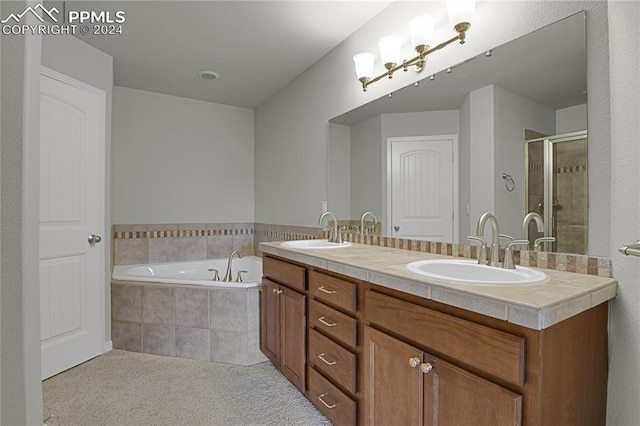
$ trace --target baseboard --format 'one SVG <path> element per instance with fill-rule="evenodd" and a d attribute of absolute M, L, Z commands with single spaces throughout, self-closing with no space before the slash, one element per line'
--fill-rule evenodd
<path fill-rule="evenodd" d="M 111 340 L 110 340 L 106 342 L 105 342 L 103 346 L 103 353 L 105 353 L 111 351 L 113 348 L 113 344 Z"/>

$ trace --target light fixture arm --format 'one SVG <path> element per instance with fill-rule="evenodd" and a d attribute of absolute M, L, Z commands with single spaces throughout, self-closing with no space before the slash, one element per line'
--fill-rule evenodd
<path fill-rule="evenodd" d="M 458 34 L 450 39 L 443 42 L 432 48 L 426 45 L 420 45 L 415 48 L 418 53 L 418 55 L 413 58 L 408 60 L 404 60 L 402 64 L 385 64 L 387 71 L 373 78 L 362 77 L 358 80 L 362 83 L 363 91 L 366 91 L 368 86 L 380 80 L 385 77 L 392 78 L 393 73 L 401 69 L 406 72 L 410 66 L 416 66 L 416 72 L 421 72 L 424 68 L 426 64 L 426 60 L 428 55 L 449 45 L 457 41 L 464 45 L 466 38 L 466 33 L 470 27 L 469 23 L 464 22 L 458 24 L 454 27 Z"/>

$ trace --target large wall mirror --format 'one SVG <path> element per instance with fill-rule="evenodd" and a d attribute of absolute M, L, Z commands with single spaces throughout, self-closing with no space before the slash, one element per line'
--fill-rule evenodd
<path fill-rule="evenodd" d="M 328 147 L 329 209 L 350 224 L 353 232 L 358 228 L 361 214 L 370 210 L 380 222 L 375 228 L 366 218 L 367 231 L 389 236 L 437 241 L 467 243 L 467 235 L 475 235 L 477 220 L 483 212 L 492 212 L 498 219 L 501 233 L 520 239 L 525 233 L 531 241 L 542 236 L 555 237 L 557 242 L 545 244 L 544 249 L 562 252 L 587 253 L 587 241 L 587 81 L 585 33 L 585 13 L 581 12 L 424 78 L 420 81 L 330 120 Z M 530 212 L 538 213 L 544 222 L 539 233 L 535 219 L 524 230 L 523 219 Z"/>

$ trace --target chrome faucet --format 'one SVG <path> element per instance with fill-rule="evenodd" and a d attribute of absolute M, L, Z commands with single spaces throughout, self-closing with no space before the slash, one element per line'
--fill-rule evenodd
<path fill-rule="evenodd" d="M 552 237 L 543 237 L 537 238 L 534 242 L 534 251 L 538 252 L 543 251 L 542 248 L 542 243 L 551 243 L 556 241 L 556 238 L 551 236 Z"/>
<path fill-rule="evenodd" d="M 335 215 L 331 211 L 327 211 L 322 213 L 319 219 L 319 224 L 322 224 L 323 219 L 327 216 L 333 220 L 334 224 L 333 229 L 329 224 L 328 226 L 330 231 L 329 234 L 329 242 L 340 243 L 340 245 L 343 241 L 341 229 L 338 225 L 338 221 Z"/>
<path fill-rule="evenodd" d="M 498 223 L 496 217 L 492 214 L 487 212 L 482 215 L 479 220 L 477 226 L 476 232 L 476 236 L 481 237 L 484 235 L 484 229 L 487 221 L 491 222 L 492 236 L 492 243 L 490 249 L 489 266 L 500 267 L 499 256 L 500 253 L 499 234 L 500 236 Z"/>
<path fill-rule="evenodd" d="M 362 215 L 360 219 L 360 232 L 363 236 L 368 234 L 365 228 L 364 221 L 367 216 L 371 216 L 373 218 L 374 224 L 374 225 L 378 223 L 378 219 L 377 218 L 372 212 L 368 211 L 367 211 L 362 214 Z"/>
<path fill-rule="evenodd" d="M 477 241 L 481 243 L 480 247 L 478 251 L 478 264 L 482 264 L 484 265 L 488 264 L 487 253 L 487 244 L 485 240 L 483 238 L 479 237 L 471 236 L 467 236 L 468 239 L 473 241 Z"/>
<path fill-rule="evenodd" d="M 537 229 L 539 233 L 544 233 L 544 223 L 542 218 L 539 213 L 534 212 L 530 212 L 524 217 L 522 225 L 522 233 L 521 235 L 523 240 L 529 240 L 529 224 L 533 219 L 537 225 Z"/>
<path fill-rule="evenodd" d="M 224 282 L 231 282 L 232 280 L 232 260 L 235 254 L 238 258 L 242 258 L 242 255 L 237 251 L 239 250 L 235 250 L 230 253 L 228 260 L 227 269 L 227 270 L 223 279 Z"/>

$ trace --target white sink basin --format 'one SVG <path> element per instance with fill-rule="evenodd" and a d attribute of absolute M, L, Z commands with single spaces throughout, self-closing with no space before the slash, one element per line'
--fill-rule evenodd
<path fill-rule="evenodd" d="M 547 280 L 548 276 L 543 272 L 533 269 L 521 266 L 516 266 L 516 269 L 507 269 L 478 264 L 476 260 L 440 259 L 435 260 L 424 260 L 412 262 L 407 265 L 407 269 L 412 272 L 428 278 L 432 278 L 456 283 L 476 285 L 498 285 L 505 286 L 512 285 L 535 284 L 541 283 Z"/>
<path fill-rule="evenodd" d="M 339 248 L 351 246 L 350 242 L 337 243 L 331 242 L 327 240 L 295 240 L 293 241 L 287 241 L 280 244 L 283 246 L 292 248 L 303 249 L 324 249 Z"/>

